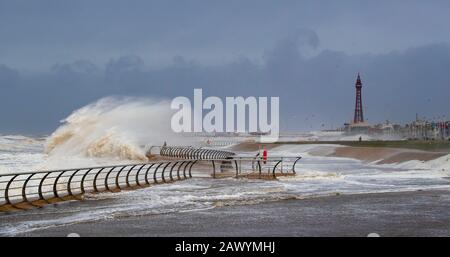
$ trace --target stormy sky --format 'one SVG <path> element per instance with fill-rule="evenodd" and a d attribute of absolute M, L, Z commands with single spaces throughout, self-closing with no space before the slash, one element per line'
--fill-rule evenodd
<path fill-rule="evenodd" d="M 239 1 L 48 1 L 10 1 L 0 0 L 0 133 L 46 134 L 52 132 L 61 120 L 74 110 L 99 98 L 112 95 L 165 97 L 169 98 L 181 95 L 192 96 L 194 88 L 203 88 L 204 95 L 229 96 L 280 96 L 281 114 L 281 129 L 290 131 L 335 128 L 352 119 L 354 105 L 354 85 L 356 74 L 360 71 L 363 82 L 363 101 L 366 117 L 370 123 L 386 121 L 406 122 L 414 119 L 416 114 L 432 119 L 450 118 L 450 1 L 274 1 L 257 0 Z"/>

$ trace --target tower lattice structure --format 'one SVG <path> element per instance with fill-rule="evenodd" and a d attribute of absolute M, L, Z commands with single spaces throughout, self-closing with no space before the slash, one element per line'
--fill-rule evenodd
<path fill-rule="evenodd" d="M 359 123 L 364 122 L 363 114 L 362 99 L 362 84 L 359 72 L 357 78 L 355 85 L 356 91 L 356 98 L 355 105 L 354 118 L 353 122 L 355 123 Z"/>

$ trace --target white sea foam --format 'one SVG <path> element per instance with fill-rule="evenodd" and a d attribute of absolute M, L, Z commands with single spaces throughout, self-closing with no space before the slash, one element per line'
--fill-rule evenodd
<path fill-rule="evenodd" d="M 172 131 L 170 127 L 170 119 L 172 112 L 169 101 L 139 98 L 117 98 L 107 97 L 73 112 L 70 116 L 63 120 L 63 124 L 46 140 L 46 151 L 48 158 L 45 164 L 47 168 L 66 166 L 66 160 L 70 158 L 71 165 L 90 165 L 108 162 L 115 163 L 132 160 L 141 161 L 147 160 L 145 154 L 149 145 L 161 145 L 166 141 L 170 144 L 188 144 L 193 138 L 182 137 Z"/>
<path fill-rule="evenodd" d="M 50 206 L 17 214 L 11 222 L 0 222 L 0 235 L 11 235 L 55 226 L 134 215 L 140 215 L 201 210 L 227 205 L 256 203 L 283 199 L 317 197 L 338 194 L 352 194 L 411 191 L 422 189 L 438 189 L 449 188 L 449 155 L 428 162 L 412 161 L 396 164 L 383 164 L 365 163 L 355 159 L 347 158 L 316 156 L 310 153 L 319 151 L 325 154 L 339 145 L 284 145 L 269 150 L 269 157 L 282 155 L 303 157 L 296 165 L 297 176 L 281 178 L 276 181 L 241 179 L 194 179 L 132 191 L 86 195 L 86 200 L 76 205 L 62 203 L 58 208 Z M 20 136 L 0 136 L 0 162 L 1 172 L 20 169 L 76 167 L 143 160 L 146 144 L 161 144 L 166 140 L 171 144 L 191 144 L 194 138 L 184 138 L 171 134 L 168 120 L 171 115 L 166 101 L 143 99 L 125 99 L 107 98 L 77 110 L 65 119 L 63 124 L 46 141 Z M 44 142 L 47 146 L 44 154 Z M 0 219 L 8 219 L 6 215 Z"/>
<path fill-rule="evenodd" d="M 117 193 L 104 193 L 86 196 L 86 201 L 75 209 L 69 205 L 62 205 L 56 209 L 51 207 L 33 211 L 26 220 L 0 226 L 0 234 L 9 235 L 57 226 L 117 217 L 201 210 L 229 205 L 242 204 L 248 204 L 294 198 L 300 199 L 340 194 L 351 194 L 397 192 L 412 191 L 422 189 L 449 189 L 449 183 L 444 178 L 447 174 L 433 170 L 402 169 L 366 164 L 357 160 L 345 158 L 332 158 L 312 156 L 302 159 L 297 168 L 297 177 L 288 178 L 281 178 L 277 181 L 272 181 L 241 179 L 193 179 L 170 184 L 161 185 L 134 191 L 125 191 Z"/>
<path fill-rule="evenodd" d="M 60 127 L 47 138 L 37 138 L 18 135 L 0 135 L 0 173 L 69 168 L 137 162 L 148 160 L 144 154 L 150 145 L 161 145 L 165 142 L 176 145 L 192 145 L 196 140 L 192 137 L 184 137 L 171 131 L 170 124 L 170 118 L 173 112 L 170 108 L 170 102 L 166 100 L 146 98 L 126 98 L 106 97 L 75 111 L 63 120 Z"/>
<path fill-rule="evenodd" d="M 445 171 L 450 173 L 450 154 L 448 154 L 433 160 L 425 161 L 413 160 L 395 164 L 391 166 L 394 166 L 403 169 L 428 169 Z"/>
<path fill-rule="evenodd" d="M 0 174 L 15 172 L 23 172 L 34 168 L 34 167 L 42 162 L 45 156 L 43 152 L 44 147 L 43 146 L 44 139 L 18 135 L 0 135 Z"/>

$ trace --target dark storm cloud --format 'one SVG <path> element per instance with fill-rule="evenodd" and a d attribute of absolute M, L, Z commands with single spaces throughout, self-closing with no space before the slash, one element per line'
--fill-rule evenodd
<path fill-rule="evenodd" d="M 95 0 L 64 1 L 52 0 L 30 1 L 9 1 L 1 0 L 0 5 L 0 62 L 19 68 L 43 70 L 53 64 L 79 59 L 87 59 L 101 66 L 112 57 L 133 54 L 139 56 L 148 64 L 159 66 L 170 62 L 171 58 L 176 54 L 210 64 L 220 64 L 242 55 L 252 59 L 257 59 L 280 39 L 300 28 L 309 28 L 321 38 L 320 50 L 343 51 L 348 54 L 363 53 L 384 53 L 437 42 L 450 42 L 449 12 L 450 8 L 450 1 L 422 1 L 418 0 L 402 1 L 392 1 L 388 0 L 372 1 L 348 0 L 340 1 L 294 0 L 290 1 L 252 0 L 211 1 L 207 0 L 189 1 L 143 1 Z"/>
<path fill-rule="evenodd" d="M 405 121 L 415 118 L 415 113 L 430 117 L 445 114 L 449 117 L 450 46 L 449 1 L 443 1 L 357 1 L 171 1 L 4 1 L 0 1 L 0 133 L 49 133 L 57 126 L 59 121 L 75 109 L 106 95 L 153 96 L 172 97 L 180 95 L 191 96 L 194 88 L 204 88 L 204 95 L 233 96 L 281 96 L 282 129 L 312 129 L 336 127 L 351 119 L 354 103 L 354 83 L 357 71 L 362 73 L 365 117 L 374 122 L 386 120 Z"/>
<path fill-rule="evenodd" d="M 289 35 L 266 54 L 264 63 L 255 63 L 243 56 L 227 64 L 211 66 L 197 64 L 180 56 L 174 57 L 173 64 L 164 68 L 146 69 L 142 59 L 136 56 L 124 56 L 113 58 L 101 68 L 85 60 L 56 65 L 48 72 L 37 74 L 22 74 L 3 65 L 0 69 L 0 80 L 2 84 L 2 94 L 0 113 L 6 123 L 2 123 L 2 131 L 39 132 L 49 132 L 57 126 L 57 121 L 63 118 L 73 110 L 103 96 L 112 95 L 150 96 L 171 97 L 181 95 L 192 96 L 194 88 L 204 88 L 204 95 L 233 96 L 281 96 L 281 116 L 283 129 L 314 129 L 341 125 L 351 118 L 354 102 L 354 84 L 356 73 L 361 72 L 363 83 L 363 100 L 367 118 L 373 122 L 388 119 L 396 121 L 406 121 L 414 118 L 416 112 L 429 116 L 446 114 L 449 118 L 450 74 L 446 71 L 450 65 L 450 46 L 446 44 L 436 44 L 413 48 L 403 51 L 377 55 L 349 55 L 342 52 L 326 50 L 313 57 L 305 58 L 302 54 L 303 43 L 285 44 L 293 38 Z"/>
<path fill-rule="evenodd" d="M 99 69 L 95 64 L 88 60 L 78 60 L 72 63 L 56 64 L 52 66 L 51 70 L 56 73 L 61 74 L 74 74 L 81 73 L 90 74 L 99 72 Z"/>

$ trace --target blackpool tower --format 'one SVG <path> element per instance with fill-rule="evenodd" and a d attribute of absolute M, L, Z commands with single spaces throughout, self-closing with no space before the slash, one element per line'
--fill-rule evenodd
<path fill-rule="evenodd" d="M 355 86 L 356 90 L 356 100 L 355 105 L 354 118 L 353 123 L 360 123 L 364 122 L 363 114 L 362 99 L 362 94 L 361 96 L 362 90 L 362 84 L 361 82 L 360 75 L 358 72 L 358 74 Z"/>

